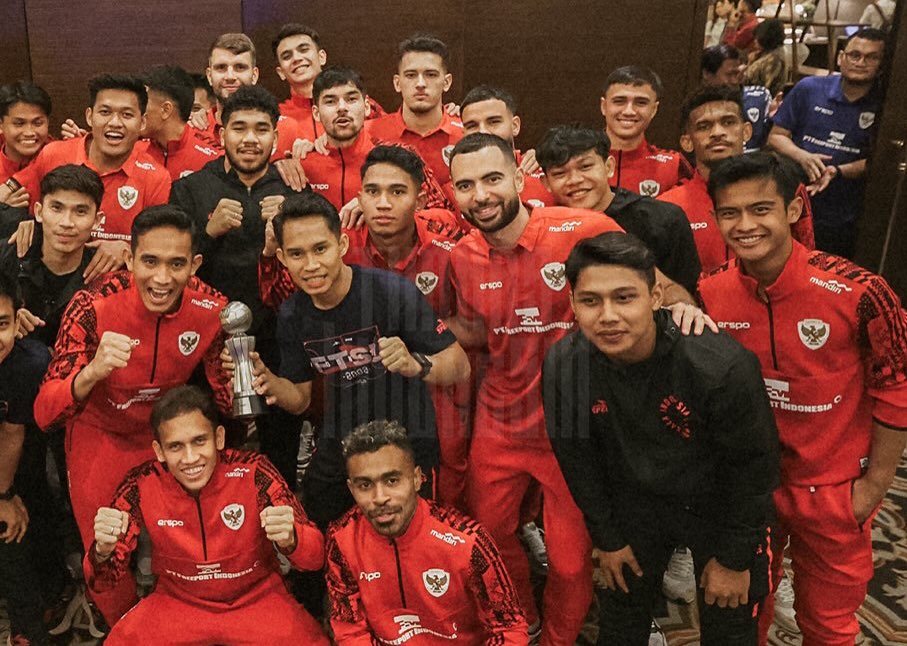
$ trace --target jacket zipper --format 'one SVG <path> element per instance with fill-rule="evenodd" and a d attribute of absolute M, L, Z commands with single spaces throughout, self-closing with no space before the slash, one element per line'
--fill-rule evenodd
<path fill-rule="evenodd" d="M 402 577 L 402 571 L 399 552 L 397 544 L 395 540 L 391 541 L 394 550 L 396 562 L 396 567 L 398 579 L 398 585 L 401 598 L 402 607 L 406 608 L 406 600 Z"/>
<path fill-rule="evenodd" d="M 208 557 L 207 549 L 205 528 L 203 516 L 199 498 L 195 498 L 196 505 L 197 509 L 200 526 L 204 560 L 207 561 Z"/>
<path fill-rule="evenodd" d="M 345 160 L 343 154 L 342 149 L 338 149 L 340 157 L 341 165 L 341 205 L 346 205 L 345 190 Z"/>
<path fill-rule="evenodd" d="M 777 371 L 779 369 L 778 366 L 777 356 L 775 343 L 774 326 L 773 313 L 770 301 L 766 294 L 766 306 L 768 314 L 769 324 L 769 331 L 771 351 L 772 357 L 773 369 Z"/>
<path fill-rule="evenodd" d="M 154 383 L 158 353 L 159 334 L 161 325 L 162 317 L 158 317 L 157 323 L 156 323 L 154 347 L 153 356 L 150 379 L 150 383 Z"/>

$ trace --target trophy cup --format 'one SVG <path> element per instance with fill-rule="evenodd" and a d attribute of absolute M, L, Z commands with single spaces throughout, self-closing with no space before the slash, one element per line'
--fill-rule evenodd
<path fill-rule="evenodd" d="M 240 301 L 231 301 L 223 309 L 220 314 L 221 325 L 226 333 L 230 335 L 225 344 L 233 360 L 235 367 L 233 379 L 233 417 L 240 419 L 254 417 L 265 412 L 264 404 L 253 388 L 252 364 L 249 355 L 255 348 L 255 336 L 245 335 L 252 323 L 252 314 L 250 308 Z"/>

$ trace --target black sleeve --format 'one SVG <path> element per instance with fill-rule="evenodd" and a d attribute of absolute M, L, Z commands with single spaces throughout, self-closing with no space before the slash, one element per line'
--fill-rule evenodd
<path fill-rule="evenodd" d="M 554 346 L 547 355 L 542 369 L 543 398 L 546 427 L 553 450 L 572 496 L 583 513 L 594 547 L 606 551 L 617 551 L 628 544 L 620 535 L 615 524 L 607 489 L 607 470 L 606 457 L 593 436 L 591 424 L 590 371 L 587 360 L 583 366 L 577 359 L 579 352 L 571 348 L 578 333 L 574 333 Z"/>
<path fill-rule="evenodd" d="M 19 224 L 23 221 L 29 219 L 28 209 L 24 207 L 12 207 L 6 204 L 0 204 L 0 238 L 2 238 L 1 244 L 7 240 L 16 230 Z M 14 245 L 11 246 L 15 249 Z"/>
<path fill-rule="evenodd" d="M 664 236 L 664 247 L 658 259 L 658 268 L 669 278 L 684 287 L 690 294 L 695 296 L 699 277 L 702 270 L 700 259 L 689 222 L 683 211 L 679 206 L 665 202 L 659 202 L 666 214 L 665 221 L 667 235 Z"/>
<path fill-rule="evenodd" d="M 758 360 L 753 354 L 741 348 L 730 360 L 722 381 L 710 394 L 708 425 L 715 440 L 717 469 L 715 486 L 716 498 L 713 502 L 718 528 L 715 556 L 723 566 L 740 571 L 748 569 L 773 514 L 772 493 L 780 480 L 779 443 L 777 429 L 762 377 Z"/>
<path fill-rule="evenodd" d="M 204 187 L 199 185 L 197 173 L 178 180 L 172 184 L 169 200 L 170 204 L 182 208 L 192 219 L 195 229 L 196 248 L 203 257 L 212 253 L 217 246 L 218 240 L 209 236 L 206 232 L 206 228 L 210 213 L 205 207 L 205 199 L 196 200 L 196 193 L 205 194 Z"/>
<path fill-rule="evenodd" d="M 399 301 L 401 309 L 400 318 L 400 336 L 410 352 L 419 352 L 429 355 L 441 352 L 456 342 L 456 338 L 443 322 L 417 287 L 408 280 L 400 279 L 397 284 L 400 295 Z"/>
<path fill-rule="evenodd" d="M 277 320 L 276 333 L 280 355 L 280 364 L 279 369 L 275 370 L 276 374 L 287 379 L 296 384 L 312 381 L 315 375 L 315 371 L 313 367 L 303 344 L 304 338 L 300 331 L 299 315 L 296 310 L 295 304 L 296 298 L 292 297 L 282 304 Z"/>
<path fill-rule="evenodd" d="M 3 372 L 4 378 L 9 378 L 14 396 L 10 398 L 6 421 L 13 424 L 30 424 L 34 422 L 33 409 L 38 390 L 50 362 L 50 352 L 42 343 L 29 339 L 16 341 L 16 352 L 10 354 L 6 361 L 12 361 Z"/>

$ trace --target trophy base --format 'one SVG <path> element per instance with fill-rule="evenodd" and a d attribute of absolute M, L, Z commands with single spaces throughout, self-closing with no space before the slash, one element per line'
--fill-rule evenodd
<path fill-rule="evenodd" d="M 234 396 L 233 405 L 233 418 L 240 419 L 254 417 L 261 415 L 265 412 L 265 407 L 262 398 L 257 395 L 245 395 L 243 396 Z"/>

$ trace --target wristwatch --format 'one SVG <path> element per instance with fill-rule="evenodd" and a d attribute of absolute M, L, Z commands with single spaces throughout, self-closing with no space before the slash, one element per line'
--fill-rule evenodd
<path fill-rule="evenodd" d="M 421 368 L 421 372 L 417 375 L 419 379 L 423 380 L 428 376 L 432 369 L 433 365 L 430 359 L 425 354 L 417 352 L 413 352 L 412 355 Z"/>

